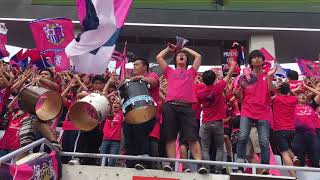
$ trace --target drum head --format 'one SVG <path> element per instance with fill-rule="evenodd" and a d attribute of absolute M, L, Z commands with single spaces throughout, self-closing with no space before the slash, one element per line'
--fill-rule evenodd
<path fill-rule="evenodd" d="M 54 91 L 48 91 L 40 96 L 37 100 L 36 103 L 35 111 L 37 116 L 40 120 L 46 121 L 51 120 L 57 117 L 60 113 L 62 109 L 63 104 L 62 99 L 59 93 Z"/>
<path fill-rule="evenodd" d="M 157 110 L 155 106 L 143 106 L 131 110 L 125 115 L 125 119 L 128 124 L 141 124 L 150 120 L 156 116 L 156 112 Z"/>
<path fill-rule="evenodd" d="M 82 101 L 75 103 L 70 109 L 69 117 L 74 125 L 79 129 L 85 131 L 89 131 L 93 129 L 99 124 L 98 115 L 98 114 L 94 107 L 90 104 L 86 102 L 80 102 Z"/>

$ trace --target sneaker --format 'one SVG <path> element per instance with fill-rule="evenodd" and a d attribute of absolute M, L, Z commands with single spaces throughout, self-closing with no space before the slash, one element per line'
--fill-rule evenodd
<path fill-rule="evenodd" d="M 136 164 L 135 167 L 135 169 L 140 170 L 144 170 L 146 168 L 141 164 Z"/>
<path fill-rule="evenodd" d="M 164 166 L 164 171 L 171 172 L 173 171 L 173 168 L 171 166 L 167 165 Z"/>
<path fill-rule="evenodd" d="M 297 157 L 296 155 L 292 160 L 294 166 L 300 166 L 301 162 L 300 161 Z"/>
<path fill-rule="evenodd" d="M 208 170 L 204 167 L 202 167 L 198 169 L 198 173 L 201 174 L 207 174 L 208 172 Z"/>
<path fill-rule="evenodd" d="M 214 174 L 222 174 L 222 170 L 218 169 L 215 169 Z"/>
<path fill-rule="evenodd" d="M 80 159 L 79 158 L 75 158 L 71 160 L 67 163 L 70 165 L 80 165 Z"/>
<path fill-rule="evenodd" d="M 236 173 L 244 173 L 244 168 L 242 167 L 238 167 L 237 169 L 233 169 L 233 172 Z"/>
<path fill-rule="evenodd" d="M 182 171 L 185 173 L 191 173 L 192 172 L 191 169 L 187 168 Z"/>

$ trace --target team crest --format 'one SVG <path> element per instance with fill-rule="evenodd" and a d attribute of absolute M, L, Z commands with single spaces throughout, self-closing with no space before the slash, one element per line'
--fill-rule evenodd
<path fill-rule="evenodd" d="M 54 60 L 55 67 L 56 66 L 60 66 L 62 58 L 60 55 L 55 55 Z"/>
<path fill-rule="evenodd" d="M 46 34 L 47 40 L 51 43 L 55 45 L 58 45 L 62 43 L 63 42 L 65 38 L 63 33 L 63 29 L 62 25 L 61 25 L 57 23 L 53 23 L 51 24 L 47 24 L 43 29 L 43 30 Z"/>

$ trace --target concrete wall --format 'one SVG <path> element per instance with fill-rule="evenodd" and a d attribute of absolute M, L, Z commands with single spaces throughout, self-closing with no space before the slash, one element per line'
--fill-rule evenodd
<path fill-rule="evenodd" d="M 172 178 L 182 180 L 229 180 L 229 176 L 225 175 L 201 175 L 194 173 L 184 173 L 168 172 L 156 170 L 139 170 L 125 168 L 107 167 L 88 166 L 80 165 L 70 166 L 72 165 L 63 165 L 63 173 L 62 180 L 92 180 L 90 179 L 99 180 L 132 180 L 132 176 L 154 177 L 163 178 Z"/>
<path fill-rule="evenodd" d="M 276 57 L 275 50 L 275 44 L 273 35 L 252 35 L 250 38 L 249 45 L 250 43 L 250 51 L 252 51 L 258 49 L 264 48 L 274 57 Z"/>

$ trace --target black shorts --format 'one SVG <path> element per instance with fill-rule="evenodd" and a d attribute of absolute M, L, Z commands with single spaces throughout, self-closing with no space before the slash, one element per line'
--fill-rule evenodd
<path fill-rule="evenodd" d="M 295 131 L 286 130 L 283 130 L 279 131 L 274 131 L 274 136 L 275 142 L 280 151 L 280 152 L 284 152 L 290 150 L 288 149 L 292 149 L 292 143 L 295 135 Z"/>
<path fill-rule="evenodd" d="M 230 138 L 231 137 L 232 129 L 231 127 L 227 128 L 224 128 L 224 135 L 226 135 Z"/>
<path fill-rule="evenodd" d="M 198 141 L 199 139 L 199 132 L 197 122 L 195 118 L 195 114 L 191 104 L 189 105 L 180 105 L 172 104 L 168 102 L 163 105 L 163 108 L 162 115 L 163 121 L 165 141 L 169 141 L 174 140 L 177 138 L 177 134 L 179 133 L 181 138 L 181 141 Z"/>
<path fill-rule="evenodd" d="M 189 146 L 189 144 L 187 140 L 183 140 L 181 136 L 179 136 L 179 144 L 182 145 Z M 200 125 L 200 119 L 196 119 L 197 125 L 197 131 L 199 135 Z"/>

